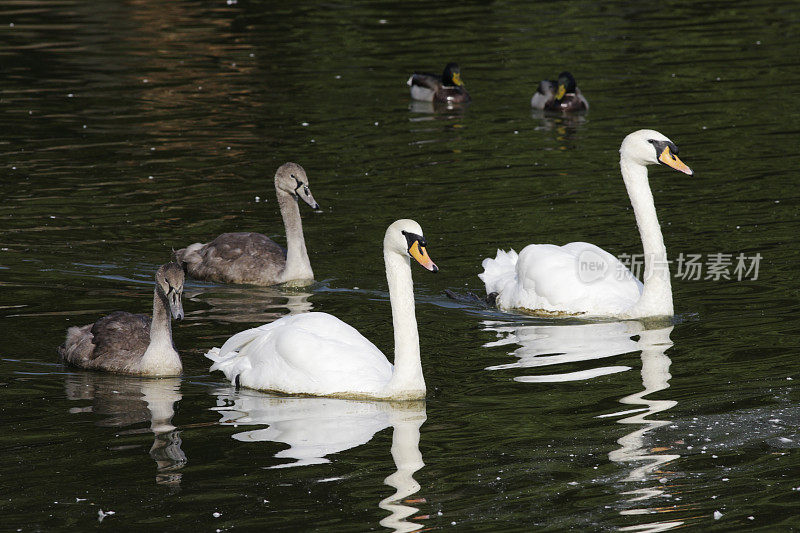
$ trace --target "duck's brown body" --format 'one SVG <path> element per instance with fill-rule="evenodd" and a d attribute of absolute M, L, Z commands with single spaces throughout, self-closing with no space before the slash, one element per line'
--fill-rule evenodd
<path fill-rule="evenodd" d="M 413 99 L 437 103 L 465 103 L 471 100 L 470 95 L 466 90 L 460 77 L 460 70 L 457 64 L 449 62 L 441 76 L 427 73 L 413 73 L 407 81 Z"/>

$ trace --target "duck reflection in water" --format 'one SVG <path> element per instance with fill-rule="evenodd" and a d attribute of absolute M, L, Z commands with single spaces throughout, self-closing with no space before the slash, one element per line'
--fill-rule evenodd
<path fill-rule="evenodd" d="M 409 497 L 419 491 L 421 487 L 412 476 L 425 465 L 419 449 L 420 429 L 426 419 L 426 407 L 423 401 L 405 402 L 361 401 L 327 398 L 273 396 L 247 389 L 224 388 L 216 391 L 217 407 L 213 408 L 221 414 L 220 425 L 262 425 L 268 427 L 235 433 L 231 438 L 244 442 L 273 442 L 286 444 L 290 447 L 277 452 L 274 457 L 294 461 L 271 466 L 268 468 L 284 468 L 329 463 L 328 456 L 365 444 L 377 433 L 388 427 L 393 427 L 391 454 L 397 471 L 385 478 L 384 483 L 395 490 L 394 494 L 382 500 L 378 506 L 392 514 L 380 521 L 380 525 L 398 532 L 408 532 L 420 529 L 424 525 L 406 520 L 419 510 L 409 504 L 420 500 L 407 501 Z"/>
<path fill-rule="evenodd" d="M 201 304 L 205 309 L 190 314 L 187 318 L 190 321 L 200 318 L 232 323 L 268 323 L 286 315 L 287 308 L 290 315 L 308 312 L 313 309 L 313 304 L 308 299 L 312 294 L 302 290 L 286 287 L 270 287 L 229 285 L 227 286 L 195 287 L 185 289 L 184 298 Z"/>
<path fill-rule="evenodd" d="M 181 481 L 181 469 L 188 461 L 181 447 L 180 431 L 171 423 L 175 403 L 181 399 L 179 378 L 166 378 L 154 379 L 88 372 L 66 374 L 65 387 L 66 398 L 75 401 L 90 401 L 92 405 L 72 408 L 68 411 L 73 414 L 90 412 L 104 417 L 95 423 L 100 427 L 129 428 L 122 434 L 138 434 L 152 432 L 155 437 L 149 453 L 157 466 L 156 483 L 178 487 Z M 135 427 L 149 422 L 149 428 Z"/>
<path fill-rule="evenodd" d="M 644 390 L 625 396 L 619 400 L 623 405 L 640 407 L 602 415 L 597 418 L 625 417 L 616 421 L 621 424 L 637 426 L 634 430 L 618 439 L 619 448 L 608 453 L 610 460 L 630 468 L 622 482 L 657 482 L 656 486 L 621 492 L 626 498 L 621 515 L 650 514 L 654 509 L 631 509 L 629 504 L 664 494 L 662 481 L 666 474 L 660 468 L 681 457 L 676 453 L 668 453 L 671 447 L 648 444 L 654 437 L 647 434 L 657 428 L 671 424 L 671 420 L 655 420 L 647 417 L 669 410 L 676 405 L 677 401 L 649 399 L 648 395 L 667 389 L 669 385 L 671 360 L 665 353 L 673 344 L 670 338 L 673 327 L 670 322 L 655 319 L 648 321 L 625 321 L 555 325 L 505 325 L 501 322 L 484 322 L 485 330 L 497 332 L 500 339 L 484 346 L 520 345 L 511 354 L 518 358 L 516 362 L 488 367 L 488 371 L 518 368 L 537 368 L 568 363 L 588 362 L 593 368 L 578 371 L 520 376 L 515 381 L 529 383 L 559 383 L 583 380 L 630 370 L 629 366 L 598 364 L 594 361 L 637 351 L 641 353 L 642 368 L 641 373 Z M 684 524 L 679 520 L 667 520 L 632 526 L 621 530 L 636 530 L 663 531 Z"/>
<path fill-rule="evenodd" d="M 409 105 L 409 111 L 417 116 L 410 117 L 411 122 L 462 118 L 468 106 L 468 103 L 440 102 L 431 102 L 412 100 Z"/>
<path fill-rule="evenodd" d="M 552 134 L 559 150 L 564 150 L 573 149 L 575 138 L 579 130 L 587 120 L 586 116 L 582 114 L 555 114 L 551 112 L 535 109 L 531 110 L 531 117 L 536 125 L 534 128 L 537 131 L 548 132 Z"/>

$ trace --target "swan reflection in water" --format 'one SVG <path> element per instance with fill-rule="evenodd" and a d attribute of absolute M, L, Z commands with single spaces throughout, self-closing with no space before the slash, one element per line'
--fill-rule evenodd
<path fill-rule="evenodd" d="M 257 286 L 215 286 L 185 288 L 184 299 L 200 303 L 198 307 L 206 308 L 186 316 L 190 320 L 202 317 L 203 321 L 210 319 L 218 321 L 234 323 L 268 323 L 286 315 L 287 308 L 290 315 L 312 311 L 313 305 L 308 299 L 313 294 L 301 290 L 276 286 L 261 287 Z"/>
<path fill-rule="evenodd" d="M 486 370 L 501 370 L 544 367 L 561 364 L 596 360 L 636 351 L 640 346 L 632 337 L 639 334 L 643 327 L 641 323 L 632 321 L 569 324 L 565 325 L 523 325 L 494 321 L 483 321 L 483 330 L 496 332 L 500 339 L 484 344 L 484 348 L 511 345 L 520 346 L 508 354 L 519 358 L 511 363 L 490 366 Z M 605 365 L 586 370 L 548 374 L 542 374 L 514 377 L 515 381 L 531 383 L 563 382 L 590 379 L 595 377 L 631 370 L 630 366 L 612 365 Z"/>
<path fill-rule="evenodd" d="M 181 448 L 180 432 L 171 422 L 174 412 L 175 402 L 181 401 L 180 378 L 162 378 L 156 379 L 88 372 L 66 374 L 65 391 L 67 399 L 77 401 L 91 401 L 91 406 L 69 408 L 69 412 L 74 414 L 90 412 L 104 417 L 95 423 L 102 427 L 129 428 L 121 434 L 138 434 L 152 432 L 155 437 L 149 453 L 157 466 L 156 483 L 178 487 L 181 481 L 180 469 L 188 462 Z M 148 422 L 150 428 L 132 427 Z"/>
<path fill-rule="evenodd" d="M 555 325 L 514 325 L 493 321 L 484 321 L 484 329 L 497 332 L 499 339 L 483 346 L 519 345 L 511 354 L 518 358 L 516 362 L 488 367 L 487 370 L 546 367 L 565 363 L 592 362 L 623 354 L 639 351 L 641 353 L 643 390 L 623 397 L 618 401 L 626 406 L 641 406 L 619 412 L 601 415 L 597 418 L 625 417 L 616 421 L 620 424 L 632 425 L 636 428 L 616 441 L 621 447 L 609 453 L 609 460 L 622 465 L 630 465 L 630 470 L 622 481 L 627 482 L 656 482 L 653 487 L 621 492 L 627 497 L 625 506 L 664 494 L 661 467 L 679 458 L 680 454 L 668 453 L 669 446 L 648 445 L 648 433 L 659 427 L 671 424 L 671 420 L 655 420 L 647 417 L 667 411 L 677 405 L 677 401 L 649 399 L 648 395 L 667 389 L 669 385 L 671 360 L 665 353 L 673 344 L 670 338 L 673 326 L 657 322 L 628 321 Z M 591 379 L 596 377 L 631 370 L 629 366 L 611 365 L 592 363 L 593 368 L 579 371 L 542 374 L 514 377 L 515 381 L 529 383 L 559 383 Z M 624 531 L 662 531 L 683 525 L 683 520 L 667 520 L 620 528 Z M 622 515 L 650 514 L 656 511 L 650 508 L 628 509 L 621 510 Z"/>
<path fill-rule="evenodd" d="M 268 426 L 232 434 L 232 439 L 245 442 L 266 441 L 288 444 L 289 448 L 275 454 L 275 458 L 293 460 L 268 468 L 283 468 L 328 463 L 328 456 L 365 444 L 384 428 L 393 427 L 391 454 L 397 471 L 385 478 L 384 483 L 394 489 L 395 493 L 379 502 L 379 507 L 391 513 L 379 523 L 398 532 L 407 532 L 419 530 L 423 525 L 406 520 L 418 511 L 407 498 L 421 490 L 413 475 L 425 465 L 419 449 L 420 428 L 426 419 L 425 402 L 358 401 L 329 398 L 303 397 L 299 398 L 275 396 L 244 389 L 223 388 L 213 392 L 217 397 L 217 407 L 213 408 L 221 414 L 220 424 L 235 426 L 251 425 Z"/>

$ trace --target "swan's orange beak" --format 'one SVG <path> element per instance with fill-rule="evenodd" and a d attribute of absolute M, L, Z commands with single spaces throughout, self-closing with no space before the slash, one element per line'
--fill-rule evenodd
<path fill-rule="evenodd" d="M 688 175 L 693 175 L 693 171 L 674 154 L 672 154 L 668 146 L 664 148 L 664 149 L 658 158 L 660 162 L 674 169 L 684 173 Z"/>
<path fill-rule="evenodd" d="M 434 272 L 438 272 L 438 268 L 428 255 L 425 247 L 420 246 L 419 241 L 415 241 L 409 249 L 409 254 L 421 265 L 428 270 Z"/>

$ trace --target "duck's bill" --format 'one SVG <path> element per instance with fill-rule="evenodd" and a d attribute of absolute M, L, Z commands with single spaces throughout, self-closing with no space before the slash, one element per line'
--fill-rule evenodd
<path fill-rule="evenodd" d="M 410 255 L 422 266 L 428 270 L 434 272 L 438 272 L 438 268 L 428 255 L 426 248 L 420 246 L 419 241 L 415 241 L 409 250 Z"/>
<path fill-rule="evenodd" d="M 666 147 L 662 152 L 658 159 L 662 163 L 674 169 L 684 173 L 688 175 L 693 175 L 693 171 L 674 154 L 671 152 L 669 147 Z"/>
<path fill-rule="evenodd" d="M 559 85 L 556 97 L 557 100 L 560 100 L 565 96 L 566 92 L 566 87 L 563 85 Z"/>
<path fill-rule="evenodd" d="M 461 80 L 460 73 L 454 73 L 452 76 L 453 81 L 457 86 L 461 86 L 463 85 L 463 81 Z"/>

